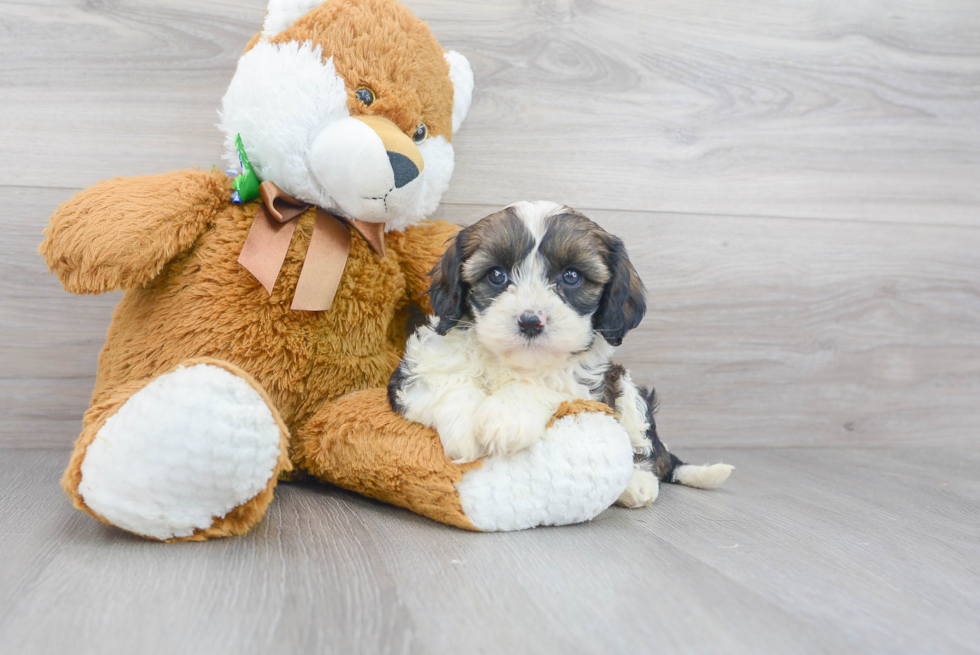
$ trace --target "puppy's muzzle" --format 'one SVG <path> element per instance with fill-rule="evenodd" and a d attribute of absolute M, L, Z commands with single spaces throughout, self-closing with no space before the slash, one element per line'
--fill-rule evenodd
<path fill-rule="evenodd" d="M 544 320 L 537 314 L 529 312 L 524 312 L 518 320 L 518 323 L 521 334 L 529 338 L 533 338 L 539 335 L 544 329 Z"/>

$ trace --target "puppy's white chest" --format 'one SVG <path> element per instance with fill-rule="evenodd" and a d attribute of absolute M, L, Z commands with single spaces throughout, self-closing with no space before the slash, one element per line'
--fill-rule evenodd
<path fill-rule="evenodd" d="M 571 400 L 576 398 L 587 399 L 591 397 L 589 389 L 577 381 L 571 367 L 550 369 L 545 371 L 537 370 L 517 369 L 496 363 L 498 365 L 486 367 L 485 374 L 481 381 L 484 392 L 491 395 L 508 386 L 519 385 L 525 389 L 529 395 L 559 403 L 564 400 Z"/>

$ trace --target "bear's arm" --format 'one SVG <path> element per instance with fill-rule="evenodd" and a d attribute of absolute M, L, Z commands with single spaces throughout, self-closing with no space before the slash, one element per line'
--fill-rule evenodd
<path fill-rule="evenodd" d="M 406 229 L 400 239 L 393 240 L 392 247 L 399 252 L 402 269 L 406 278 L 408 298 L 411 303 L 417 305 L 427 314 L 432 312 L 427 292 L 430 282 L 428 273 L 438 262 L 448 246 L 448 242 L 461 230 L 459 226 L 443 221 L 425 221 Z"/>
<path fill-rule="evenodd" d="M 225 174 L 216 171 L 183 170 L 163 174 L 105 180 L 79 193 L 58 208 L 44 232 L 45 238 L 39 249 L 51 271 L 55 273 L 67 291 L 80 294 L 97 293 L 144 286 L 155 278 L 168 261 L 188 249 L 214 218 L 219 209 L 230 201 L 231 181 Z"/>

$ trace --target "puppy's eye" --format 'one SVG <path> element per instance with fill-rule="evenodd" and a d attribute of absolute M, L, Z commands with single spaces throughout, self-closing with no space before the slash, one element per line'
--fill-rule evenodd
<path fill-rule="evenodd" d="M 426 125 L 424 123 L 420 123 L 412 137 L 414 142 L 417 144 L 421 143 L 427 138 L 428 134 Z"/>
<path fill-rule="evenodd" d="M 573 268 L 567 268 L 562 274 L 562 282 L 566 285 L 572 287 L 578 286 L 582 281 L 582 276 L 580 272 Z"/>
<path fill-rule="evenodd" d="M 507 283 L 508 279 L 508 275 L 502 268 L 496 267 L 487 274 L 487 278 L 491 285 L 499 287 Z"/>
<path fill-rule="evenodd" d="M 366 87 L 359 87 L 355 92 L 355 97 L 359 100 L 366 106 L 370 106 L 375 101 L 376 97 L 373 91 Z"/>

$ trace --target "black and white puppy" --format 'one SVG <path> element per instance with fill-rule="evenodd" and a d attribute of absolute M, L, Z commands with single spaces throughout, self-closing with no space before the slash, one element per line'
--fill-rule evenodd
<path fill-rule="evenodd" d="M 654 394 L 636 386 L 625 368 L 611 363 L 611 355 L 627 333 L 639 324 L 646 310 L 645 290 L 620 240 L 577 211 L 551 202 L 519 202 L 461 231 L 431 274 L 430 297 L 435 316 L 409 339 L 403 360 L 391 379 L 388 392 L 391 407 L 409 419 L 437 429 L 448 457 L 464 463 L 489 455 L 505 455 L 527 448 L 544 435 L 547 425 L 561 402 L 577 398 L 599 400 L 614 408 L 633 445 L 635 469 L 630 485 L 617 502 L 630 507 L 646 506 L 658 496 L 658 479 L 707 489 L 721 485 L 733 468 L 727 465 L 700 466 L 684 465 L 657 437 L 653 414 L 656 403 Z"/>

